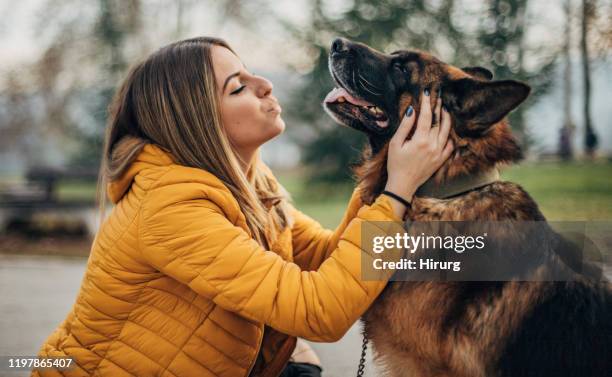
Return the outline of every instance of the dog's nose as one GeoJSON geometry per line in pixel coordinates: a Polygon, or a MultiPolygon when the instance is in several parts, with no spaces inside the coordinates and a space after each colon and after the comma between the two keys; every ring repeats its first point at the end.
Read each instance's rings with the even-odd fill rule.
{"type": "Polygon", "coordinates": [[[336,38],[332,43],[332,44],[331,48],[332,52],[338,52],[336,53],[344,52],[348,51],[348,47],[347,42],[344,38],[336,38]]]}

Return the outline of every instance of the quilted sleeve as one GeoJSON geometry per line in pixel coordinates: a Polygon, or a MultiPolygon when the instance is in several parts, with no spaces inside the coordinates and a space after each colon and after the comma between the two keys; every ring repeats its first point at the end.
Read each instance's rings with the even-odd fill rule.
{"type": "Polygon", "coordinates": [[[318,222],[302,212],[298,210],[290,204],[289,206],[294,223],[292,227],[293,258],[295,263],[299,265],[302,270],[316,270],[324,260],[328,258],[337,245],[340,237],[349,223],[357,214],[357,212],[363,204],[361,200],[359,188],[356,188],[353,192],[343,218],[338,226],[334,231],[324,228],[318,222]]]}
{"type": "MultiPolygon", "coordinates": [[[[368,263],[379,256],[361,248],[361,226],[363,221],[382,221],[374,233],[382,235],[394,234],[403,230],[394,215],[388,197],[382,195],[370,206],[363,206],[339,238],[338,245],[316,271],[304,271],[297,264],[286,261],[276,253],[264,249],[242,228],[234,225],[215,202],[205,199],[182,200],[161,206],[143,204],[139,220],[139,244],[143,259],[161,272],[188,286],[196,292],[224,308],[251,320],[266,324],[284,333],[313,341],[328,342],[338,341],[367,309],[384,288],[392,274],[390,270],[381,270],[376,280],[361,280],[361,258],[367,258],[368,263]]],[[[402,250],[390,250],[393,256],[391,260],[400,260],[402,250]]],[[[148,203],[163,201],[163,196],[156,200],[153,196],[148,203]]]]}

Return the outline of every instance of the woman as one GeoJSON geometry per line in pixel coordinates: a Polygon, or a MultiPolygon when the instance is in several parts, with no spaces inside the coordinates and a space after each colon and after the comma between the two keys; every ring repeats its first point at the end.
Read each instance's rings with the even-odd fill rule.
{"type": "MultiPolygon", "coordinates": [[[[202,37],[176,42],[161,49],[133,68],[118,90],[111,107],[103,155],[102,185],[115,207],[96,235],[78,297],[67,317],[41,348],[39,357],[73,357],[74,367],[68,371],[42,369],[33,372],[33,376],[277,376],[293,365],[287,365],[299,337],[320,343],[339,340],[382,290],[387,281],[359,281],[360,225],[365,220],[401,221],[407,207],[398,200],[382,194],[370,207],[361,202],[356,188],[340,226],[333,233],[291,206],[270,170],[258,159],[259,146],[281,133],[285,127],[270,81],[250,73],[223,40],[202,37]]],[[[448,114],[442,113],[442,127],[431,128],[432,114],[428,100],[424,100],[414,138],[404,142],[417,118],[411,107],[390,144],[388,166],[389,179],[385,189],[409,201],[418,186],[428,178],[450,154],[448,114]]]]}

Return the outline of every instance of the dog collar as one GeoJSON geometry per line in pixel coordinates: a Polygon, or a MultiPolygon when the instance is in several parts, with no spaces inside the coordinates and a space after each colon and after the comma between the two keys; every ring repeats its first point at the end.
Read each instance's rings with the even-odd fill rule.
{"type": "Polygon", "coordinates": [[[476,174],[460,176],[444,182],[440,184],[435,183],[433,177],[420,186],[416,193],[416,196],[421,197],[431,197],[440,199],[444,199],[479,188],[498,181],[500,177],[498,169],[494,167],[490,169],[476,174]]]}

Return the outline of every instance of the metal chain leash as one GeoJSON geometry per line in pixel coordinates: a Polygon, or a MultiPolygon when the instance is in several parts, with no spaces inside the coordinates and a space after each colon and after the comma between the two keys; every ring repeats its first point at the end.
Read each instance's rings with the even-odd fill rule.
{"type": "MultiPolygon", "coordinates": [[[[361,355],[357,372],[357,377],[363,377],[365,370],[365,365],[367,349],[367,345],[369,340],[364,323],[364,326],[362,330],[362,334],[363,338],[361,355]]],[[[403,224],[403,228],[407,230],[411,223],[409,219],[408,212],[407,210],[403,218],[404,223],[403,224]]],[[[404,257],[407,249],[403,249],[404,257]]]]}
{"type": "Polygon", "coordinates": [[[365,365],[368,340],[369,340],[366,333],[365,328],[364,328],[362,332],[363,337],[362,350],[357,373],[357,377],[363,377],[365,365]]]}

